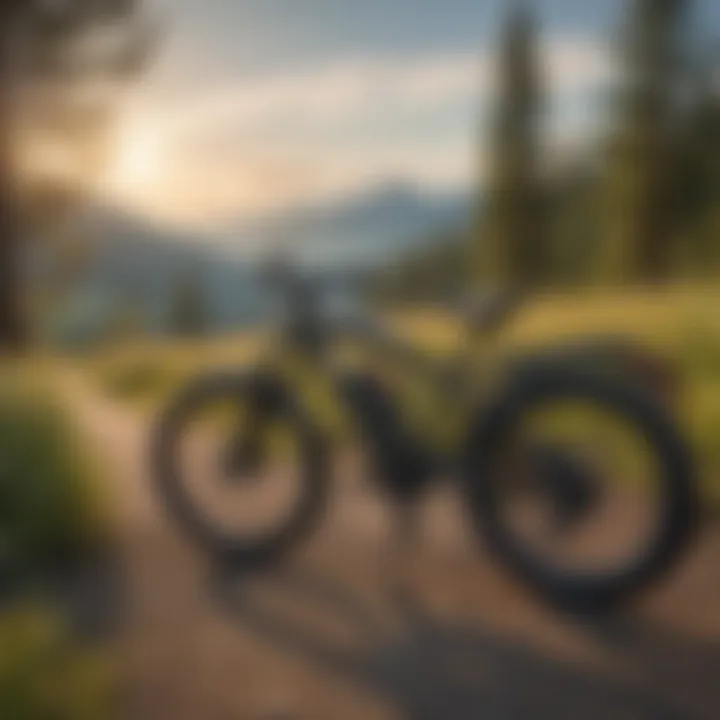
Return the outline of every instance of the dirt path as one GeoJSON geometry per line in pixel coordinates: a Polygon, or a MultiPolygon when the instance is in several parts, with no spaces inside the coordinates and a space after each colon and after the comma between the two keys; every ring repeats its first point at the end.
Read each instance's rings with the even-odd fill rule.
{"type": "Polygon", "coordinates": [[[179,536],[152,495],[145,467],[148,422],[96,396],[75,379],[69,389],[79,416],[109,464],[123,504],[123,541],[128,603],[123,645],[127,680],[127,717],[137,720],[346,720],[499,718],[503,719],[720,718],[720,529],[706,530],[694,553],[665,585],[623,618],[592,625],[558,616],[525,594],[469,542],[450,499],[437,497],[428,503],[424,542],[407,569],[410,585],[403,593],[391,591],[387,582],[387,525],[377,498],[350,490],[338,493],[332,513],[309,547],[284,567],[258,578],[223,578],[179,536]]]}

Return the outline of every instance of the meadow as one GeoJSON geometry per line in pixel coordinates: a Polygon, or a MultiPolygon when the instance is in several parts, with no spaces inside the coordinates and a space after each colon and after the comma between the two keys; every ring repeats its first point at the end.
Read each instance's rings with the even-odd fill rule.
{"type": "MultiPolygon", "coordinates": [[[[662,288],[614,291],[596,290],[552,294],[533,299],[499,335],[493,348],[501,352],[520,352],[545,347],[557,342],[599,336],[627,337],[668,359],[677,370],[682,382],[682,392],[678,409],[679,421],[690,439],[697,456],[708,508],[720,507],[720,314],[720,290],[711,286],[688,285],[662,288]]],[[[104,347],[82,362],[96,386],[109,397],[130,404],[139,411],[150,412],[157,409],[195,373],[217,367],[241,367],[250,363],[264,345],[264,332],[253,332],[193,341],[159,340],[141,340],[104,347]]],[[[464,337],[463,321],[445,311],[414,307],[387,312],[387,318],[396,330],[430,352],[440,354],[451,352],[464,337]]]]}

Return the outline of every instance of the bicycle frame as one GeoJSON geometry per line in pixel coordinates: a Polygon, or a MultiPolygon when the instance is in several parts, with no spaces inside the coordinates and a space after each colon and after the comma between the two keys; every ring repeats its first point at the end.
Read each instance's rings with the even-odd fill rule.
{"type": "Polygon", "coordinates": [[[489,367],[477,368],[487,357],[488,338],[468,338],[459,350],[447,357],[436,357],[401,338],[399,334],[372,319],[346,323],[324,323],[319,334],[316,327],[305,335],[291,325],[283,327],[261,360],[261,367],[280,379],[285,388],[294,395],[327,437],[335,438],[356,428],[358,422],[357,411],[348,400],[343,384],[356,373],[372,373],[390,378],[389,382],[400,401],[401,408],[416,439],[431,448],[434,454],[448,458],[457,456],[465,437],[470,415],[476,410],[484,389],[478,379],[490,377],[489,367]],[[355,350],[352,359],[334,357],[334,350],[349,343],[355,350]],[[307,342],[314,335],[315,342],[307,342]],[[398,367],[403,377],[398,378],[398,367]]]}
{"type": "Polygon", "coordinates": [[[426,446],[437,456],[451,463],[463,450],[470,421],[496,394],[528,374],[559,367],[611,370],[629,374],[664,400],[667,393],[661,383],[673,373],[656,356],[643,352],[623,338],[558,346],[513,358],[496,355],[497,335],[512,304],[494,304],[490,324],[466,328],[464,338],[454,352],[447,356],[439,357],[423,351],[387,326],[368,316],[330,321],[322,315],[317,290],[297,276],[287,277],[283,288],[287,317],[261,361],[261,367],[280,380],[286,391],[293,394],[326,437],[333,439],[358,429],[358,413],[344,391],[344,382],[355,373],[362,372],[386,376],[415,440],[426,446]],[[336,357],[335,350],[347,344],[360,348],[361,362],[358,370],[357,352],[350,362],[336,357]],[[660,369],[660,382],[656,382],[658,373],[647,372],[660,369]]]}
{"type": "MultiPolygon", "coordinates": [[[[223,559],[252,564],[277,558],[313,529],[324,508],[332,468],[325,438],[342,440],[342,430],[357,431],[378,481],[391,498],[407,507],[437,478],[457,479],[473,527],[484,532],[487,546],[531,586],[554,599],[577,603],[609,604],[641,587],[664,571],[690,538],[697,506],[692,459],[663,402],[673,402],[673,383],[661,359],[625,339],[560,345],[533,353],[496,354],[495,332],[507,317],[501,305],[489,306],[495,313],[480,313],[453,355],[435,358],[376,322],[362,318],[332,323],[322,315],[307,288],[297,283],[287,298],[288,318],[254,370],[207,374],[190,383],[162,415],[152,447],[155,480],[169,509],[203,545],[223,559]],[[519,468],[519,483],[510,483],[511,495],[529,480],[552,502],[556,523],[574,522],[593,509],[595,478],[594,456],[586,458],[582,446],[553,442],[553,424],[542,411],[570,406],[569,427],[575,430],[572,402],[587,402],[636,427],[643,439],[643,451],[651,450],[661,505],[657,533],[652,532],[643,551],[605,572],[569,572],[537,555],[502,520],[498,492],[519,468]],[[269,449],[284,451],[283,422],[297,443],[300,493],[287,519],[258,537],[220,528],[198,505],[195,495],[185,487],[179,444],[200,410],[214,408],[217,400],[231,403],[229,444],[223,443],[221,458],[229,484],[254,480],[255,468],[269,449]],[[406,419],[417,421],[411,429],[396,421],[395,381],[424,394],[423,402],[411,403],[406,419]],[[344,354],[345,344],[359,346],[360,355],[344,354]],[[388,384],[383,377],[388,366],[396,369],[388,384]],[[373,380],[379,375],[381,391],[373,396],[373,380]],[[234,404],[248,405],[235,415],[234,404]],[[539,435],[522,433],[537,426],[539,435]],[[363,392],[371,400],[361,408],[363,392]],[[425,402],[425,413],[416,409],[425,402]]],[[[597,433],[584,436],[597,444],[597,433]]]]}

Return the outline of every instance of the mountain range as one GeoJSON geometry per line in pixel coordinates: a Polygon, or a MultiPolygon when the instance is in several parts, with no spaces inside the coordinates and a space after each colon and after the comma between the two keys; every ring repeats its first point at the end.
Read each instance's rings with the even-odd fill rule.
{"type": "Polygon", "coordinates": [[[208,307],[212,309],[212,325],[219,329],[238,327],[261,317],[267,304],[257,273],[263,258],[280,245],[300,266],[326,280],[340,277],[350,280],[440,241],[443,233],[463,226],[470,213],[470,196],[464,193],[431,193],[405,183],[388,182],[337,202],[294,208],[275,215],[232,221],[212,235],[203,236],[164,228],[114,208],[99,206],[89,209],[86,224],[92,231],[91,254],[72,303],[75,317],[94,318],[93,323],[107,322],[107,313],[122,304],[136,306],[153,329],[161,330],[179,278],[192,274],[202,286],[208,307]]]}

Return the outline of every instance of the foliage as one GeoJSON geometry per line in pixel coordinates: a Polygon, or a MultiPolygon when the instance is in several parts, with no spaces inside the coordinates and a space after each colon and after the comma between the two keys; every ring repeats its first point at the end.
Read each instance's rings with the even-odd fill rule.
{"type": "Polygon", "coordinates": [[[113,677],[106,650],[86,647],[64,621],[65,614],[45,606],[19,604],[29,590],[75,570],[104,551],[110,540],[110,514],[99,486],[97,469],[76,431],[70,412],[56,397],[46,367],[34,363],[23,368],[6,362],[0,369],[0,581],[7,594],[3,596],[0,617],[0,717],[16,720],[100,720],[113,717],[113,677]]]}
{"type": "Polygon", "coordinates": [[[500,55],[500,93],[490,140],[491,171],[481,214],[467,251],[454,241],[465,234],[453,227],[435,242],[411,254],[380,282],[383,297],[409,300],[443,295],[451,285],[461,286],[466,278],[462,265],[471,256],[481,269],[480,281],[565,288],[596,283],[615,285],[675,280],[705,280],[720,273],[720,92],[717,86],[717,60],[711,49],[691,37],[692,24],[685,21],[696,5],[690,0],[633,0],[628,5],[616,84],[607,95],[612,105],[612,125],[603,141],[574,150],[569,161],[557,162],[540,176],[538,170],[537,110],[542,100],[535,65],[534,30],[530,15],[519,5],[509,15],[500,55]]]}
{"type": "Polygon", "coordinates": [[[702,81],[679,134],[677,167],[673,187],[675,204],[677,208],[679,229],[682,236],[673,259],[679,272],[696,277],[716,273],[720,265],[720,94],[714,89],[712,80],[702,81]]]}
{"type": "Polygon", "coordinates": [[[172,333],[181,337],[194,337],[203,335],[207,331],[209,324],[209,310],[207,306],[203,276],[189,269],[177,278],[171,299],[169,325],[172,333]]]}
{"type": "Polygon", "coordinates": [[[170,340],[153,342],[147,339],[138,343],[111,346],[89,358],[86,367],[104,393],[116,399],[136,403],[148,402],[153,405],[167,398],[189,378],[210,366],[240,366],[256,359],[266,339],[258,334],[246,333],[242,335],[181,341],[177,338],[170,340]]]}
{"type": "Polygon", "coordinates": [[[449,232],[440,236],[432,238],[426,248],[405,258],[403,262],[388,266],[382,272],[370,277],[366,288],[369,294],[380,301],[390,301],[397,300],[414,301],[455,298],[473,281],[466,233],[449,232]]]}
{"type": "Polygon", "coordinates": [[[491,174],[487,190],[487,203],[475,249],[478,256],[480,275],[488,280],[523,284],[535,284],[541,277],[544,264],[543,249],[542,195],[537,166],[537,124],[540,95],[538,85],[534,21],[524,4],[517,4],[509,16],[502,48],[500,76],[501,92],[493,126],[491,174]]]}
{"type": "Polygon", "coordinates": [[[24,245],[33,238],[50,235],[57,239],[65,233],[68,217],[85,200],[106,164],[112,144],[113,121],[119,88],[141,69],[151,43],[147,29],[138,19],[138,3],[133,0],[68,0],[61,2],[11,0],[0,4],[0,279],[0,345],[19,351],[29,342],[30,317],[25,304],[31,289],[21,271],[24,245]]]}
{"type": "MultiPolygon", "coordinates": [[[[123,83],[134,79],[143,67],[152,44],[150,28],[140,16],[140,3],[133,0],[66,0],[62,2],[24,2],[6,3],[5,20],[11,29],[23,28],[21,62],[16,62],[16,81],[29,89],[20,108],[22,125],[14,131],[14,139],[27,163],[20,168],[31,191],[28,219],[36,232],[56,226],[69,210],[75,208],[106,166],[112,143],[116,97],[97,87],[98,83],[107,90],[112,83],[123,83]],[[32,161],[37,155],[38,143],[65,154],[68,161],[72,160],[74,176],[63,174],[32,161]]],[[[122,86],[117,84],[114,93],[122,86]]]]}
{"type": "MultiPolygon", "coordinates": [[[[678,367],[685,389],[679,410],[679,423],[687,432],[695,447],[707,495],[714,502],[720,503],[720,446],[717,441],[720,434],[720,326],[714,309],[720,305],[720,294],[716,287],[693,285],[672,288],[607,290],[599,289],[552,293],[537,297],[497,339],[499,353],[546,347],[581,336],[625,336],[660,352],[678,367]]],[[[262,345],[263,338],[239,336],[218,341],[179,344],[175,342],[145,348],[145,353],[105,360],[101,367],[124,367],[126,373],[143,372],[137,367],[143,363],[164,369],[166,376],[162,382],[144,384],[143,399],[148,407],[155,409],[168,400],[168,393],[201,369],[231,364],[238,367],[256,361],[258,340],[262,345]]],[[[390,324],[429,352],[440,355],[453,351],[464,336],[458,316],[416,305],[387,314],[390,324]]]]}
{"type": "Polygon", "coordinates": [[[33,577],[69,564],[77,563],[99,549],[108,538],[109,514],[97,482],[96,468],[83,447],[68,412],[54,397],[47,383],[34,374],[4,366],[0,386],[0,567],[6,572],[22,577],[33,577]]]}
{"type": "Polygon", "coordinates": [[[112,717],[112,673],[106,657],[98,651],[79,647],[73,640],[61,621],[54,614],[43,608],[21,608],[6,612],[0,619],[0,716],[9,720],[101,720],[112,717]]]}
{"type": "Polygon", "coordinates": [[[626,35],[624,82],[618,93],[618,121],[608,149],[609,157],[607,172],[607,236],[605,240],[603,270],[610,281],[666,279],[671,272],[675,214],[672,180],[676,158],[672,126],[675,114],[674,99],[676,92],[683,21],[689,6],[688,0],[633,0],[626,35]]]}
{"type": "Polygon", "coordinates": [[[167,394],[177,381],[171,368],[165,365],[156,357],[142,355],[142,356],[109,361],[99,364],[97,371],[100,384],[104,392],[113,398],[127,401],[142,400],[148,397],[155,397],[167,394]]]}

